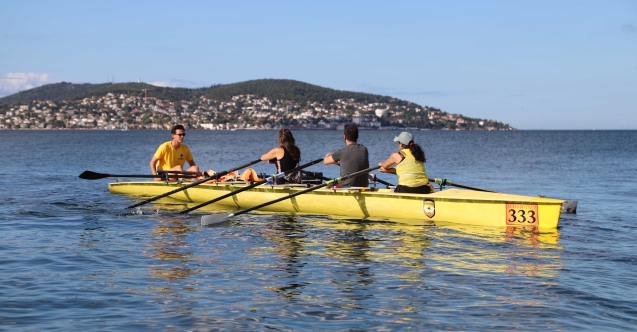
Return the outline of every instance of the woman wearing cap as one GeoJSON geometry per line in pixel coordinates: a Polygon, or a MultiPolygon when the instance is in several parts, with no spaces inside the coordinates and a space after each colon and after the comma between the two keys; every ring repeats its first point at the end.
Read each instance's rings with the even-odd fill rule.
{"type": "MultiPolygon", "coordinates": [[[[290,130],[285,127],[278,132],[278,139],[279,147],[274,148],[261,156],[261,160],[266,161],[270,161],[270,163],[276,163],[277,173],[285,172],[298,166],[301,156],[301,151],[295,144],[295,140],[290,130]]],[[[302,178],[302,174],[298,171],[287,175],[283,178],[277,178],[277,184],[292,183],[299,183],[302,178]]]]}
{"type": "Polygon", "coordinates": [[[398,175],[398,184],[393,192],[407,193],[428,194],[435,191],[434,187],[430,184],[425,168],[425,153],[419,145],[414,143],[412,134],[403,131],[400,135],[394,138],[394,142],[398,142],[399,152],[393,152],[386,161],[378,163],[381,172],[388,173],[394,173],[398,175]],[[391,167],[396,164],[396,167],[391,167]]]}

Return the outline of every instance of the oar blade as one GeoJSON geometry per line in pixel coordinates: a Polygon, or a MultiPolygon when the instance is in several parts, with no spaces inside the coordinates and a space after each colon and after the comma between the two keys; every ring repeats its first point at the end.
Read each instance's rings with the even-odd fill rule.
{"type": "Polygon", "coordinates": [[[79,175],[79,178],[89,180],[93,180],[102,179],[107,177],[110,175],[106,174],[98,173],[90,171],[86,170],[88,171],[85,171],[79,175]]]}
{"type": "Polygon", "coordinates": [[[218,224],[222,223],[229,220],[235,214],[209,214],[211,215],[206,215],[202,216],[201,221],[201,226],[206,226],[218,224]]]}

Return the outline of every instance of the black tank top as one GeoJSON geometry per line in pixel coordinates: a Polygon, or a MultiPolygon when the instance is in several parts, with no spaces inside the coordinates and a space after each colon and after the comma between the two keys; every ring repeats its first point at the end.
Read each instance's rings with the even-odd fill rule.
{"type": "MultiPolygon", "coordinates": [[[[294,160],[292,156],[287,149],[283,148],[284,150],[284,155],[279,161],[278,159],[276,163],[277,169],[277,173],[284,172],[293,168],[297,167],[299,161],[298,160],[294,160]]],[[[284,178],[281,178],[277,179],[277,184],[283,184],[287,182],[284,178]]]]}
{"type": "Polygon", "coordinates": [[[277,173],[284,172],[291,169],[295,168],[298,164],[298,160],[294,160],[292,156],[288,150],[284,148],[284,156],[279,160],[277,160],[277,173]]]}

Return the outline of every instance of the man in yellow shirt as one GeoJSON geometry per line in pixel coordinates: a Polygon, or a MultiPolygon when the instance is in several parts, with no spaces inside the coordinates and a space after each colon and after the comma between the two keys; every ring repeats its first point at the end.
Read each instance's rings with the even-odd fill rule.
{"type": "MultiPolygon", "coordinates": [[[[166,170],[183,171],[184,165],[187,161],[190,167],[185,171],[199,172],[199,168],[195,163],[192,155],[188,147],[183,142],[186,134],[183,125],[176,125],[171,128],[172,140],[165,143],[161,144],[150,161],[151,174],[156,175],[158,170],[166,170]]],[[[163,179],[157,177],[155,180],[160,181],[163,179]]]]}

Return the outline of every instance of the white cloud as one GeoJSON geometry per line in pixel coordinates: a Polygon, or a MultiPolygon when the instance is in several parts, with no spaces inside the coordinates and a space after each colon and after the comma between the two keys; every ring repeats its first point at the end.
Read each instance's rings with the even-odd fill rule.
{"type": "Polygon", "coordinates": [[[0,94],[4,95],[8,95],[16,93],[22,91],[27,90],[43,85],[48,84],[53,82],[48,74],[24,73],[9,73],[5,75],[0,75],[0,94]]]}

